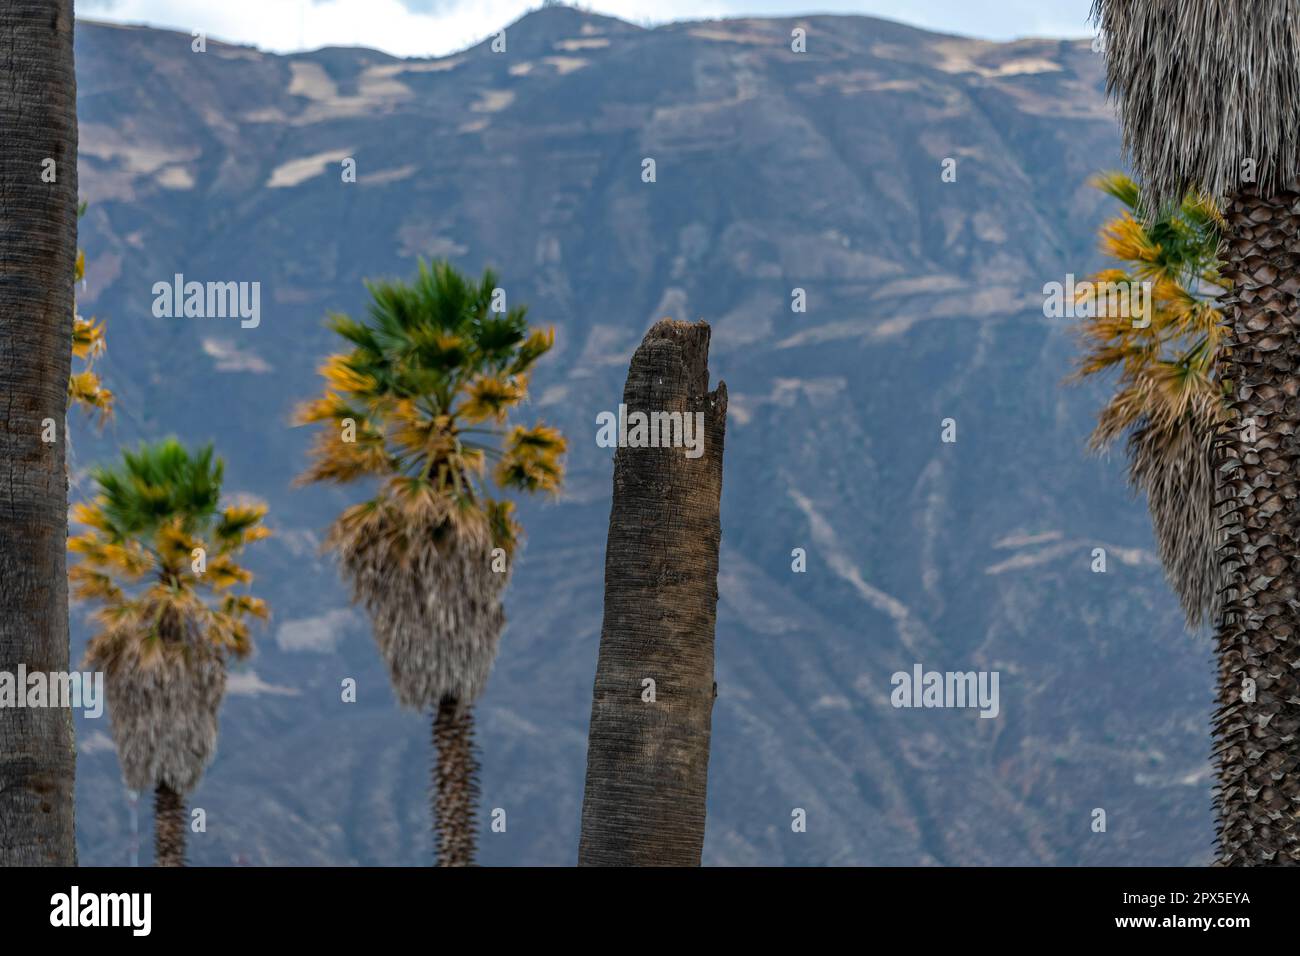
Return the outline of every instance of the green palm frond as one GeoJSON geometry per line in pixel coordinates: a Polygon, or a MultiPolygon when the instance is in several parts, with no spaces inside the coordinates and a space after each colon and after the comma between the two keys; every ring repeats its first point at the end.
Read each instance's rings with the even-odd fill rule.
{"type": "Polygon", "coordinates": [[[209,522],[217,510],[224,467],[220,460],[214,460],[213,446],[206,445],[193,455],[174,438],[151,444],[142,443],[136,451],[125,450],[121,465],[94,468],[91,473],[102,499],[101,507],[111,532],[119,541],[153,533],[164,523],[177,519],[187,531],[209,522]]]}

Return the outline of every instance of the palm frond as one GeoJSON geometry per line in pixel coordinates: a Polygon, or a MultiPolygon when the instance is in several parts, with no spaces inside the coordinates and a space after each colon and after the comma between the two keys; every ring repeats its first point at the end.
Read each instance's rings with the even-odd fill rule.
{"type": "MultiPolygon", "coordinates": [[[[78,313],[74,304],[72,343],[72,357],[83,364],[81,368],[70,373],[68,393],[69,403],[97,415],[101,427],[112,417],[115,398],[112,392],[104,386],[100,377],[94,370],[95,361],[107,350],[104,324],[93,318],[84,318],[78,313]]],[[[74,283],[80,285],[85,278],[85,252],[79,249],[75,260],[74,283]]],[[[84,215],[86,204],[80,203],[78,209],[78,218],[84,215]]]]}
{"type": "Polygon", "coordinates": [[[1144,204],[1137,184],[1123,174],[1111,173],[1095,177],[1092,184],[1127,207],[1101,228],[1101,249],[1120,263],[1091,277],[1092,307],[1078,329],[1081,348],[1074,379],[1115,372],[1115,389],[1099,414],[1089,445],[1101,451],[1126,434],[1130,484],[1146,497],[1163,566],[1193,629],[1217,613],[1222,577],[1216,549],[1221,540],[1214,505],[1214,484],[1210,450],[1218,424],[1227,418],[1226,385],[1214,374],[1223,327],[1216,299],[1226,284],[1219,271],[1217,248],[1221,216],[1203,194],[1187,194],[1178,208],[1166,205],[1156,217],[1141,221],[1130,212],[1144,204]],[[1150,306],[1143,323],[1115,311],[1111,302],[1093,294],[1098,287],[1125,288],[1149,282],[1150,306]]]}

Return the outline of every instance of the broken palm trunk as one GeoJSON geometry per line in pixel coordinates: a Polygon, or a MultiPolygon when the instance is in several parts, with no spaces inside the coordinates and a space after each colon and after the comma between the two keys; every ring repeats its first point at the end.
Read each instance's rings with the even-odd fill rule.
{"type": "Polygon", "coordinates": [[[714,637],[720,536],[720,505],[727,392],[725,382],[708,392],[708,324],[663,320],[649,331],[632,359],[624,394],[628,426],[615,454],[613,495],[606,555],[604,615],[593,697],[579,855],[579,865],[699,865],[703,846],[711,718],[714,696],[714,637]],[[703,454],[688,457],[685,436],[676,431],[677,423],[703,423],[703,454]]]}

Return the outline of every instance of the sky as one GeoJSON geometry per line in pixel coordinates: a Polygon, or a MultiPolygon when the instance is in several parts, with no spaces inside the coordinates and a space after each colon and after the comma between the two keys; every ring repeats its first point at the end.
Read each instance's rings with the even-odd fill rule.
{"type": "MultiPolygon", "coordinates": [[[[398,56],[445,55],[477,42],[541,4],[539,0],[76,0],[76,12],[81,18],[124,23],[140,23],[185,31],[201,30],[209,37],[280,53],[332,45],[373,47],[398,56]]],[[[784,16],[814,13],[854,13],[884,17],[936,30],[1002,40],[1023,36],[1084,36],[1092,33],[1088,20],[1091,0],[803,0],[583,0],[582,7],[638,23],[745,16],[784,16]]]]}

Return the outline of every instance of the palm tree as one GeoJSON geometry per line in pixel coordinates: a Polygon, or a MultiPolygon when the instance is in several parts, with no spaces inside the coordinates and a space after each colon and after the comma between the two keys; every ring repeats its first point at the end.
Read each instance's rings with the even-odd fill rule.
{"type": "Polygon", "coordinates": [[[368,282],[371,299],[365,321],[334,314],[328,323],[349,345],[322,365],[325,393],[298,410],[299,424],[323,424],[313,446],[311,466],[301,480],[346,483],[365,478],[379,480],[375,496],[344,511],[331,526],[326,543],[338,556],[355,598],[370,614],[376,641],[402,706],[431,712],[436,756],[432,797],[437,861],[443,866],[472,865],[475,845],[476,773],[472,742],[472,706],[485,686],[505,623],[501,597],[520,530],[510,501],[493,496],[496,490],[557,493],[562,480],[563,436],[543,424],[507,427],[507,415],[526,399],[530,369],[553,344],[553,332],[530,331],[524,307],[492,312],[496,276],[488,270],[477,285],[445,263],[420,264],[414,283],[368,282]]]}
{"type": "Polygon", "coordinates": [[[1080,287],[1079,302],[1088,306],[1080,325],[1083,352],[1075,378],[1079,380],[1117,370],[1117,389],[1099,414],[1089,445],[1094,451],[1105,450],[1126,434],[1130,484],[1147,497],[1162,565],[1182,603],[1190,629],[1216,619],[1223,580],[1217,550],[1222,542],[1217,514],[1211,445],[1216,429],[1227,416],[1224,386],[1213,374],[1220,347],[1222,317],[1214,299],[1227,285],[1219,273],[1217,251],[1221,221],[1213,202],[1203,195],[1189,194],[1180,205],[1163,210],[1153,223],[1140,219],[1141,199],[1138,186],[1124,173],[1108,173],[1094,177],[1093,185],[1121,202],[1124,208],[1101,228],[1101,249],[1121,266],[1104,269],[1080,287]],[[1146,283],[1150,287],[1147,321],[1134,321],[1127,294],[1146,283]],[[1121,289],[1125,296],[1099,294],[1104,289],[1121,289]]]}
{"type": "Polygon", "coordinates": [[[172,438],[125,453],[119,466],[92,470],[97,497],[74,508],[74,519],[87,530],[68,541],[68,548],[82,559],[69,573],[75,599],[102,604],[94,616],[99,628],[87,647],[87,665],[105,673],[113,737],[128,788],[155,793],[155,858],[158,866],[184,866],[186,822],[184,796],[194,788],[214,754],[229,658],[243,658],[252,650],[247,618],[267,618],[266,603],[235,588],[249,584],[253,576],[235,560],[247,545],[270,534],[262,524],[266,507],[249,501],[222,506],[223,463],[208,445],[192,454],[172,438]]]}
{"type": "Polygon", "coordinates": [[[578,864],[699,866],[703,844],[711,720],[714,697],[714,635],[720,538],[720,505],[727,391],[724,382],[708,393],[708,324],[663,320],[652,327],[632,358],[623,399],[630,424],[636,412],[703,415],[703,453],[691,458],[678,447],[619,447],[614,458],[613,496],[606,556],[604,617],[593,695],[578,864]]]}
{"type": "MultiPolygon", "coordinates": [[[[0,242],[0,393],[5,396],[6,413],[0,417],[0,498],[6,502],[0,534],[0,671],[67,672],[69,659],[66,570],[67,498],[63,433],[70,365],[77,208],[77,139],[72,0],[7,0],[0,8],[0,55],[6,81],[0,84],[0,184],[5,225],[0,242]]],[[[0,708],[0,865],[70,865],[75,863],[74,806],[75,751],[70,709],[50,708],[0,708]]]]}
{"type": "Polygon", "coordinates": [[[1296,3],[1249,0],[1095,0],[1093,12],[1106,37],[1109,90],[1118,98],[1125,145],[1151,209],[1158,209],[1195,189],[1223,202],[1222,273],[1231,288],[1220,301],[1225,320],[1218,374],[1229,390],[1229,419],[1218,433],[1217,486],[1224,513],[1226,589],[1216,630],[1219,705],[1213,719],[1218,782],[1215,790],[1219,859],[1227,865],[1300,864],[1300,606],[1296,603],[1300,529],[1297,366],[1300,361],[1300,282],[1295,278],[1300,259],[1295,217],[1300,202],[1300,106],[1300,46],[1295,41],[1296,3]]]}

